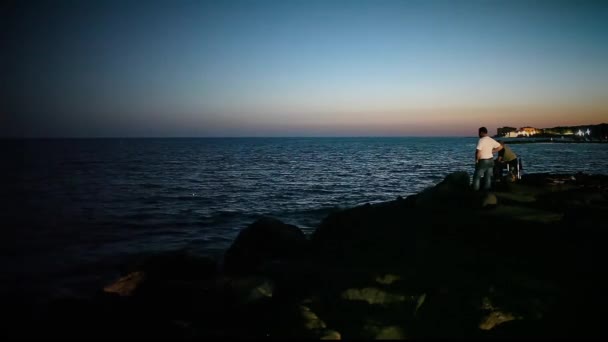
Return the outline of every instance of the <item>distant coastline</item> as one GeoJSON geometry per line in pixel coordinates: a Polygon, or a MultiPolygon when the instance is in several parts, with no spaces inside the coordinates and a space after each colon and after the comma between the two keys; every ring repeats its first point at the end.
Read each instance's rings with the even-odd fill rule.
{"type": "Polygon", "coordinates": [[[497,132],[494,138],[499,139],[512,144],[533,143],[604,143],[608,142],[608,124],[602,123],[603,124],[591,125],[563,126],[548,128],[538,128],[527,126],[518,128],[505,126],[497,128],[497,132]]]}
{"type": "Polygon", "coordinates": [[[545,143],[573,143],[577,144],[592,143],[608,143],[608,140],[592,140],[576,139],[560,137],[554,137],[548,138],[544,137],[540,138],[534,138],[527,137],[521,138],[515,138],[497,137],[495,136],[496,139],[504,142],[510,144],[522,144],[545,143]]]}

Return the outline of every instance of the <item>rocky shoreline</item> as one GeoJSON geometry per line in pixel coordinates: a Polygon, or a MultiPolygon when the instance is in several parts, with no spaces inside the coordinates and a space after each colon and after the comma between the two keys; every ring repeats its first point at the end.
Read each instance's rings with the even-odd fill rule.
{"type": "Polygon", "coordinates": [[[441,183],[418,194],[388,202],[351,208],[327,215],[309,239],[297,227],[269,218],[261,218],[242,231],[220,261],[179,251],[146,257],[127,266],[123,277],[108,284],[91,299],[62,298],[31,312],[15,304],[3,335],[20,339],[163,339],[256,338],[366,339],[536,337],[596,337],[605,335],[603,314],[606,296],[604,231],[608,209],[608,176],[579,174],[527,174],[517,183],[499,183],[492,193],[473,192],[470,188],[470,174],[457,172],[447,176],[441,183]]]}

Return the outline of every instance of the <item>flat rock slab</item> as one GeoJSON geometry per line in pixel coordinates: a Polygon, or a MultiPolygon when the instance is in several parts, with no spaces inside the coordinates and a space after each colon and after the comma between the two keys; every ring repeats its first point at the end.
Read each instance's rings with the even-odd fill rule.
{"type": "Polygon", "coordinates": [[[563,213],[558,213],[550,211],[533,208],[529,208],[520,206],[508,205],[500,205],[493,210],[480,214],[484,216],[496,217],[497,219],[507,217],[521,221],[533,222],[546,224],[549,223],[557,223],[561,221],[564,215],[563,213]]]}
{"type": "Polygon", "coordinates": [[[530,203],[536,202],[537,201],[536,197],[530,194],[521,193],[499,192],[495,192],[496,197],[503,203],[512,202],[525,204],[530,203]]]}

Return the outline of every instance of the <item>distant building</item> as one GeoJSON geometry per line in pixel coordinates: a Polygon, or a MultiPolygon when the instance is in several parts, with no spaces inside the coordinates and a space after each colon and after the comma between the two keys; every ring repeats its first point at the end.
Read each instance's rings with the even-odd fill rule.
{"type": "Polygon", "coordinates": [[[532,135],[542,134],[543,130],[528,126],[524,127],[517,129],[514,127],[503,127],[497,128],[497,136],[503,137],[534,136],[532,135]]]}
{"type": "Polygon", "coordinates": [[[522,127],[517,130],[516,132],[516,136],[531,136],[542,133],[542,130],[533,127],[525,126],[527,127],[522,127]]]}
{"type": "Polygon", "coordinates": [[[575,137],[581,139],[589,139],[593,140],[597,139],[602,140],[608,140],[608,124],[604,123],[596,125],[566,126],[562,126],[540,129],[529,126],[520,127],[518,130],[513,127],[503,127],[497,128],[497,136],[510,138],[519,137],[528,137],[542,134],[544,136],[566,136],[575,137]]]}
{"type": "Polygon", "coordinates": [[[517,130],[515,127],[499,127],[501,128],[497,128],[497,134],[498,136],[507,137],[509,136],[509,133],[514,132],[517,130]]]}

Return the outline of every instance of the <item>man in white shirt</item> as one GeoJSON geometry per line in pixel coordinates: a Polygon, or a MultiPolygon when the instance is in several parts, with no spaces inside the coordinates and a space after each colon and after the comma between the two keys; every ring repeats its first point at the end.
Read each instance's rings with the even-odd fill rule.
{"type": "Polygon", "coordinates": [[[482,175],[484,179],[484,185],[483,189],[487,191],[490,190],[491,186],[492,176],[494,164],[493,154],[499,151],[503,148],[501,144],[488,136],[487,127],[479,127],[479,136],[480,138],[477,145],[475,154],[476,162],[475,170],[473,178],[473,189],[477,191],[480,189],[480,183],[482,175]]]}

